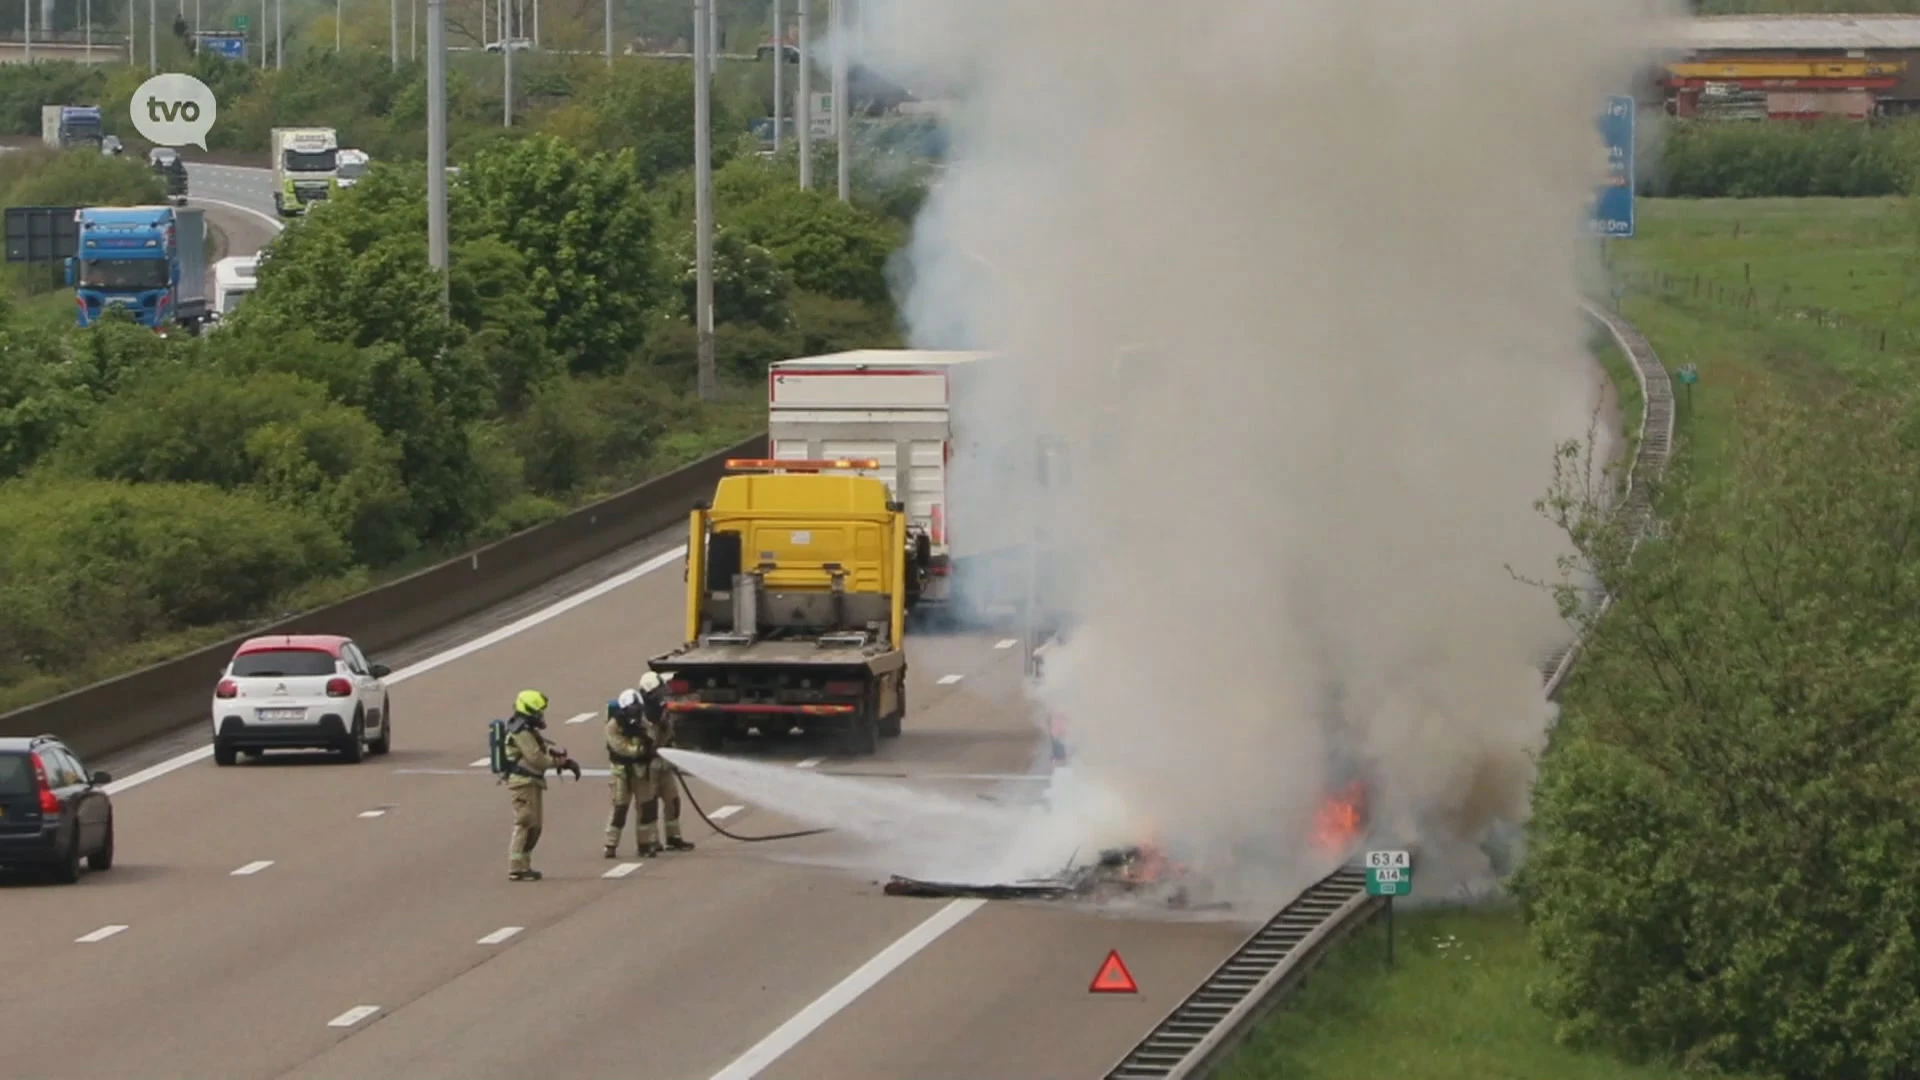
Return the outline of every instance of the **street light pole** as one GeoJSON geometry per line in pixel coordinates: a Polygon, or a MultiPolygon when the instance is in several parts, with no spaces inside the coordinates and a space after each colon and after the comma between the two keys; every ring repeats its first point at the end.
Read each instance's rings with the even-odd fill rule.
{"type": "Polygon", "coordinates": [[[336,55],[342,51],[342,30],[343,8],[343,0],[336,0],[336,55]]]}
{"type": "Polygon", "coordinates": [[[274,65],[277,71],[284,68],[284,0],[275,0],[274,9],[275,35],[275,51],[274,65]]]}
{"type": "Polygon", "coordinates": [[[390,0],[390,67],[391,71],[397,71],[399,63],[398,32],[399,27],[398,16],[398,0],[390,0]]]}
{"type": "Polygon", "coordinates": [[[429,264],[440,278],[442,309],[446,311],[450,302],[448,243],[446,93],[446,57],[443,0],[427,0],[428,104],[427,181],[429,264]]]}
{"type": "Polygon", "coordinates": [[[613,54],[613,31],[612,0],[604,0],[603,6],[604,28],[604,57],[606,66],[611,69],[613,54]]]}
{"type": "Polygon", "coordinates": [[[511,0],[500,0],[499,22],[501,29],[501,38],[503,61],[503,126],[511,128],[513,105],[513,73],[512,54],[515,41],[514,28],[511,17],[512,13],[511,0]]]}
{"type": "Polygon", "coordinates": [[[783,145],[784,89],[783,71],[784,67],[784,44],[782,0],[772,0],[772,16],[775,64],[774,73],[774,127],[773,148],[776,155],[781,151],[783,145]]]}
{"type": "Polygon", "coordinates": [[[833,53],[832,114],[835,128],[838,199],[843,202],[850,201],[850,165],[847,90],[848,83],[846,22],[844,8],[846,0],[828,0],[831,5],[833,53]]]}
{"type": "Polygon", "coordinates": [[[158,71],[157,50],[157,0],[149,0],[149,70],[154,72],[158,71]]]}
{"type": "Polygon", "coordinates": [[[715,389],[715,351],[713,317],[713,215],[710,76],[709,67],[709,6],[715,0],[694,0],[695,126],[696,265],[697,391],[701,401],[712,400],[715,389]]]}
{"type": "Polygon", "coordinates": [[[811,0],[797,0],[799,67],[798,99],[796,103],[796,127],[799,144],[799,183],[803,190],[811,188],[812,121],[811,116],[811,74],[812,60],[810,44],[811,28],[811,0]]]}

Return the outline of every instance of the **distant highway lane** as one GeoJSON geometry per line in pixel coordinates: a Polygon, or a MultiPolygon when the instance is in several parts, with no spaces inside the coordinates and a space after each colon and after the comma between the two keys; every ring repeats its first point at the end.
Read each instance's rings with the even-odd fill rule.
{"type": "MultiPolygon", "coordinates": [[[[891,899],[870,880],[796,861],[838,849],[837,836],[751,845],[718,837],[685,810],[696,852],[648,861],[600,857],[608,800],[605,776],[551,782],[534,885],[505,880],[509,803],[484,766],[486,724],[525,686],[551,696],[552,734],[592,768],[605,766],[600,730],[604,701],[680,638],[683,550],[677,529],[575,579],[571,598],[548,594],[446,632],[426,647],[376,658],[393,664],[394,752],[351,767],[305,756],[222,769],[211,763],[204,724],[112,762],[118,825],[116,867],[71,887],[1,882],[15,967],[59,974],[56,994],[34,979],[0,981],[0,1033],[10,1080],[97,1075],[248,1080],[465,1080],[639,1076],[669,1080],[822,1077],[1099,1077],[1245,938],[1250,926],[1132,921],[1057,907],[891,899]],[[1118,948],[1141,987],[1140,995],[1089,995],[1087,986],[1110,948],[1118,948]]],[[[1010,636],[924,634],[909,641],[911,715],[875,760],[834,762],[803,743],[776,757],[786,767],[906,773],[918,789],[962,795],[1035,787],[1033,781],[966,778],[1028,773],[1045,759],[1045,741],[1020,702],[1021,651],[1010,636]]],[[[798,825],[695,781],[701,804],[750,836],[798,825]]]]}
{"type": "MultiPolygon", "coordinates": [[[[205,209],[210,223],[221,230],[227,241],[226,254],[232,256],[256,255],[284,228],[273,209],[270,170],[222,165],[190,163],[188,167],[189,204],[205,209]]],[[[210,268],[208,290],[213,288],[210,268]]]]}

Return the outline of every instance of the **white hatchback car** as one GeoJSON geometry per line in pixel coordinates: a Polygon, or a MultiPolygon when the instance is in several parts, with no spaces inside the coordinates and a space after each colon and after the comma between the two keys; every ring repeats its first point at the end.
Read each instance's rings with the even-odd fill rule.
{"type": "Polygon", "coordinates": [[[278,635],[250,639],[241,645],[221,676],[212,703],[214,757],[218,766],[232,765],[241,751],[253,756],[271,748],[335,750],[350,764],[360,761],[365,753],[386,754],[391,746],[391,714],[384,679],[391,671],[384,665],[372,664],[349,638],[330,635],[278,635]]]}

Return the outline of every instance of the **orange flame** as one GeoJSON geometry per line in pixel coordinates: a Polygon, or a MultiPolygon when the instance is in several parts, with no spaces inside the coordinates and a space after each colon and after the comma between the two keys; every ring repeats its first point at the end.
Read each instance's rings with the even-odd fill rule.
{"type": "Polygon", "coordinates": [[[1313,837],[1315,845],[1328,854],[1344,855],[1359,838],[1363,828],[1364,789],[1358,781],[1353,781],[1342,792],[1328,797],[1323,803],[1316,817],[1313,837]]]}

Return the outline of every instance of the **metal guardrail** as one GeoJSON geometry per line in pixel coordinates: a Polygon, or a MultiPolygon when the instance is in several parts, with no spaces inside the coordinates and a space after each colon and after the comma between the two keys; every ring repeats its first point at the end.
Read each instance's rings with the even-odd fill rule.
{"type": "Polygon", "coordinates": [[[353,637],[372,653],[394,648],[539,587],[621,549],[679,525],[697,500],[710,498],[727,458],[767,456],[767,436],[759,435],[665,475],[489,545],[330,605],[261,626],[169,661],[86,687],[0,716],[0,736],[56,733],[86,757],[115,752],[179,729],[206,715],[215,676],[244,638],[263,634],[338,633],[353,637]]]}
{"type": "MultiPolygon", "coordinates": [[[[1386,901],[1366,895],[1364,870],[1345,865],[1314,884],[1258,930],[1108,1073],[1105,1080],[1193,1080],[1210,1075],[1247,1037],[1258,1022],[1280,1006],[1334,944],[1376,916],[1386,901]]],[[[1674,422],[1672,380],[1643,335],[1617,316],[1597,306],[1582,303],[1586,314],[1607,329],[1628,357],[1640,386],[1644,403],[1637,446],[1626,477],[1622,504],[1636,549],[1652,520],[1650,484],[1663,473],[1671,452],[1674,422]]],[[[1540,664],[1546,697],[1557,697],[1584,641],[1577,635],[1540,664]]],[[[1599,597],[1600,614],[1612,606],[1611,596],[1599,597]]]]}

